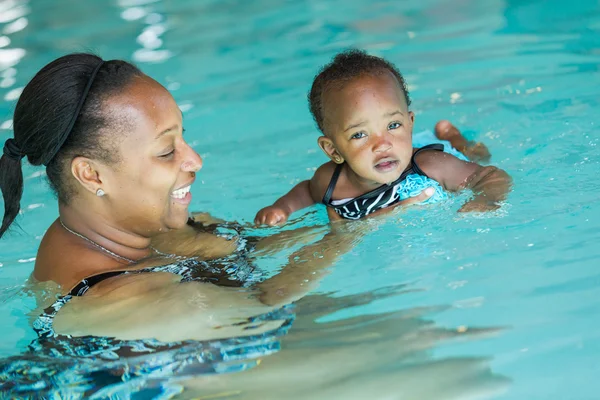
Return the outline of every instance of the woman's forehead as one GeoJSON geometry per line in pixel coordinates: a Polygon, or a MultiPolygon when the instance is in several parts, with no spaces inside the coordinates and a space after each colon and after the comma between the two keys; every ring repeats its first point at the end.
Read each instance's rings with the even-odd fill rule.
{"type": "Polygon", "coordinates": [[[148,77],[141,77],[135,79],[131,84],[127,86],[123,92],[115,96],[106,99],[105,104],[107,111],[111,113],[116,120],[126,122],[135,130],[140,129],[147,132],[148,130],[161,131],[174,125],[181,125],[181,112],[171,94],[162,86],[157,82],[148,77]]]}

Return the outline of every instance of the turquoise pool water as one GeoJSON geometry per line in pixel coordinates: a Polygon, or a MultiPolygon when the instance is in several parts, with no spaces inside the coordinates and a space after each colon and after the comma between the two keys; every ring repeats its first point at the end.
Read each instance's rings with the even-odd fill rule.
{"type": "MultiPolygon", "coordinates": [[[[503,211],[485,216],[457,216],[458,201],[446,207],[416,208],[395,214],[384,223],[368,227],[372,232],[336,264],[312,297],[299,304],[295,323],[274,358],[287,368],[269,367],[269,358],[251,371],[212,380],[221,398],[364,398],[362,389],[374,399],[598,399],[600,365],[600,246],[600,197],[597,114],[600,79],[600,4],[595,0],[568,2],[533,0],[379,1],[335,0],[183,1],[127,0],[89,2],[5,0],[0,3],[0,143],[11,135],[11,113],[20,89],[43,64],[67,51],[94,50],[106,58],[129,58],[171,90],[184,112],[188,138],[206,162],[195,185],[192,209],[207,211],[227,220],[251,221],[256,211],[301,180],[325,160],[316,146],[317,133],[304,100],[315,71],[338,51],[353,45],[394,61],[409,82],[418,130],[431,129],[438,119],[450,119],[474,139],[486,142],[493,155],[492,162],[512,174],[516,185],[503,211]]],[[[21,354],[34,337],[29,314],[36,301],[21,291],[34,263],[37,247],[46,227],[56,218],[56,202],[44,181],[42,170],[27,166],[21,230],[0,241],[0,357],[21,354]]],[[[211,395],[201,381],[188,383],[180,398],[211,395]]],[[[299,224],[321,224],[326,220],[324,209],[315,206],[299,224]]]]}

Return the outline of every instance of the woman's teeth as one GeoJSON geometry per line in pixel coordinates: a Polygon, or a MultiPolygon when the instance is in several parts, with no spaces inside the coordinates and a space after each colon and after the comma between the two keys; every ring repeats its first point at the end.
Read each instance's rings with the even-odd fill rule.
{"type": "Polygon", "coordinates": [[[190,190],[191,186],[186,186],[186,187],[176,190],[172,192],[171,197],[178,199],[181,199],[185,197],[186,195],[190,190]]]}

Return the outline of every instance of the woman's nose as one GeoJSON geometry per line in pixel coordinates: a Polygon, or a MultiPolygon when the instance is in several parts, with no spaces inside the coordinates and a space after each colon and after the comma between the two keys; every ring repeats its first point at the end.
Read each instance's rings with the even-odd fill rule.
{"type": "Polygon", "coordinates": [[[195,172],[199,171],[202,167],[203,161],[200,155],[193,149],[188,145],[188,152],[187,156],[185,160],[182,164],[181,169],[185,172],[195,172]]]}

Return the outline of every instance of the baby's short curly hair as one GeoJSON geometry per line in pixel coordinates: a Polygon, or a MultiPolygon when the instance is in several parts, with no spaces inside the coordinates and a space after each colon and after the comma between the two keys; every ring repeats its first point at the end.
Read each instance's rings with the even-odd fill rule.
{"type": "Polygon", "coordinates": [[[342,52],[336,55],[332,62],[324,66],[315,78],[308,96],[310,111],[320,130],[324,133],[323,122],[322,97],[324,90],[334,83],[343,83],[366,74],[376,74],[385,71],[391,72],[396,78],[405,96],[407,107],[411,103],[408,90],[404,79],[402,75],[394,65],[380,57],[369,55],[364,51],[353,49],[342,52]]]}

